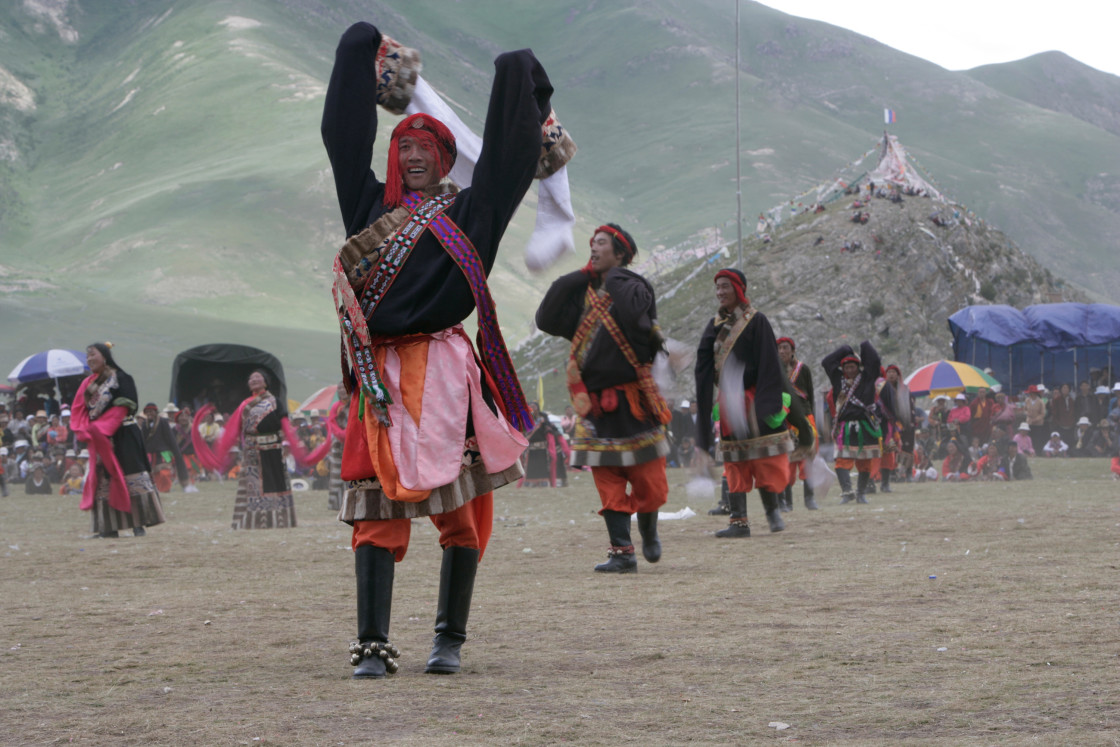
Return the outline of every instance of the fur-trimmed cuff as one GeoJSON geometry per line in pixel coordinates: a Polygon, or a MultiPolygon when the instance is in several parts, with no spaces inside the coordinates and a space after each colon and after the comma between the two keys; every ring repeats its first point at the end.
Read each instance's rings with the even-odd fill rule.
{"type": "Polygon", "coordinates": [[[377,88],[376,95],[377,103],[393,114],[402,115],[411,100],[422,66],[419,50],[405,47],[384,33],[376,57],[377,88]]]}
{"type": "Polygon", "coordinates": [[[568,163],[576,152],[577,147],[567,131],[559,121],[553,109],[542,127],[542,147],[535,178],[542,179],[549,177],[568,163]]]}

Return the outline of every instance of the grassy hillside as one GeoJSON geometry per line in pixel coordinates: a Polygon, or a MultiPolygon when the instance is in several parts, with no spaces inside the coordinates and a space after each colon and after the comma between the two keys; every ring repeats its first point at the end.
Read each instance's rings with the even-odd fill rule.
{"type": "MultiPolygon", "coordinates": [[[[14,303],[86,316],[69,297],[112,301],[142,340],[149,331],[141,320],[161,320],[167,330],[223,330],[236,323],[333,335],[327,271],[343,234],[317,126],[337,35],[353,20],[370,19],[425,55],[425,77],[480,131],[495,53],[530,46],[551,72],[556,109],[581,148],[570,168],[580,247],[592,226],[613,219],[632,229],[643,251],[735,235],[734,34],[728,4],[714,0],[656,0],[630,5],[595,3],[510,4],[499,0],[383,2],[156,0],[97,4],[53,3],[54,17],[33,14],[37,2],[0,6],[0,276],[14,303]]],[[[946,192],[1000,227],[1051,270],[1114,300],[1120,272],[1113,258],[1120,226],[1120,150],[1114,130],[1013,87],[982,80],[980,72],[952,73],[849,32],[748,3],[743,6],[742,123],[744,213],[750,226],[755,215],[828,178],[875,142],[883,105],[900,112],[895,131],[946,192]]],[[[533,193],[511,226],[492,280],[510,341],[526,337],[540,289],[550,278],[529,277],[519,255],[533,223],[533,193]]],[[[0,322],[0,343],[15,363],[37,339],[57,338],[57,319],[35,313],[30,344],[0,322]]],[[[335,377],[333,353],[309,358],[324,379],[335,377]]],[[[374,166],[381,170],[391,117],[384,117],[374,166]]]]}

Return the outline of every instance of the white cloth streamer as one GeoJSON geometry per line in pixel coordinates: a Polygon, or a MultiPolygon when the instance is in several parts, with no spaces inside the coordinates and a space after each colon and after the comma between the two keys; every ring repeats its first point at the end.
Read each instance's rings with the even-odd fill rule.
{"type": "MultiPolygon", "coordinates": [[[[575,223],[566,168],[562,167],[555,173],[540,181],[535,227],[524,252],[524,261],[530,271],[539,272],[548,268],[568,252],[574,252],[573,228],[575,223]]],[[[455,136],[458,156],[448,178],[460,188],[470,187],[473,176],[473,171],[481,151],[482,139],[472,131],[422,77],[418,77],[412,99],[406,109],[406,114],[425,113],[443,122],[455,136]]]]}

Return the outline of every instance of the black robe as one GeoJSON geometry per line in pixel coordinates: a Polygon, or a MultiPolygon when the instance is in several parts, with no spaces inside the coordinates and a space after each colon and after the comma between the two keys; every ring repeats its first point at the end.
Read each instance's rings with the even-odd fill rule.
{"type": "MultiPolygon", "coordinates": [[[[786,423],[774,428],[766,424],[765,419],[777,414],[783,409],[783,393],[788,387],[786,375],[781,364],[772,327],[764,314],[757,310],[739,335],[728,357],[734,356],[744,366],[742,387],[746,390],[753,388],[756,413],[761,436],[774,434],[786,429],[786,423]]],[[[716,375],[714,346],[721,326],[719,318],[712,318],[707,323],[698,346],[695,371],[698,412],[696,427],[696,444],[699,449],[710,451],[713,442],[712,413],[716,382],[716,375]]]]}
{"type": "MultiPolygon", "coordinates": [[[[600,282],[610,299],[609,313],[618,325],[640,364],[651,364],[663,343],[657,323],[654,290],[644,277],[626,268],[616,267],[607,271],[600,282]]],[[[663,434],[656,444],[645,443],[636,464],[669,454],[661,424],[647,411],[642,418],[636,417],[629,407],[625,395],[618,389],[616,409],[589,414],[582,420],[593,427],[584,435],[578,425],[572,448],[576,453],[572,464],[584,464],[580,460],[585,452],[579,446],[590,437],[601,442],[614,441],[618,451],[631,451],[629,439],[639,438],[655,429],[663,434]]],[[[559,277],[549,288],[536,313],[536,324],[543,332],[569,340],[575,336],[584,313],[585,296],[592,277],[581,270],[559,277]]],[[[601,325],[591,334],[580,371],[582,380],[590,395],[601,398],[605,391],[636,382],[639,375],[606,329],[601,325]]],[[[614,461],[608,458],[605,462],[586,462],[590,466],[610,466],[614,461]]]]}

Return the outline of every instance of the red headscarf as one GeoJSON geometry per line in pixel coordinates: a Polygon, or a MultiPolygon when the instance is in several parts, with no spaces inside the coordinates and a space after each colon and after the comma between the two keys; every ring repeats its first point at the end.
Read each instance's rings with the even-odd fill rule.
{"type": "Polygon", "coordinates": [[[746,281],[745,276],[741,271],[734,269],[722,269],[715,275],[714,282],[721,278],[725,278],[730,281],[735,291],[738,302],[742,305],[749,305],[749,298],[745,295],[746,287],[746,281]]]}
{"type": "Polygon", "coordinates": [[[789,337],[781,337],[776,340],[776,345],[781,345],[779,344],[785,343],[790,346],[791,351],[795,351],[796,349],[793,339],[789,337]]]}
{"type": "Polygon", "coordinates": [[[593,243],[595,235],[600,232],[607,233],[621,245],[624,255],[624,265],[629,263],[635,255],[635,250],[623,232],[608,225],[601,225],[595,229],[589,242],[589,244],[593,243]]]}
{"type": "Polygon", "coordinates": [[[439,162],[441,179],[447,176],[455,162],[457,155],[454,135],[442,122],[424,113],[416,113],[402,120],[395,128],[392,134],[389,150],[383,202],[388,209],[400,206],[404,188],[403,177],[400,169],[398,144],[400,137],[410,137],[416,139],[422,147],[437,154],[439,162]]]}

